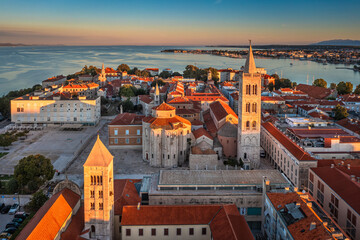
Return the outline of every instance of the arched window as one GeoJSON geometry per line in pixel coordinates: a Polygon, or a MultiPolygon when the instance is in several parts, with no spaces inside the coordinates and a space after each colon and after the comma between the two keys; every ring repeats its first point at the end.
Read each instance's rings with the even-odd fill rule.
{"type": "Polygon", "coordinates": [[[253,94],[257,95],[257,85],[255,85],[255,93],[253,94]]]}
{"type": "Polygon", "coordinates": [[[250,103],[246,103],[246,112],[250,113],[250,103]]]}
{"type": "Polygon", "coordinates": [[[92,225],[91,226],[90,238],[93,238],[91,237],[95,236],[95,227],[96,226],[92,225]]]}
{"type": "Polygon", "coordinates": [[[252,130],[256,130],[256,121],[253,121],[252,126],[252,130]]]}
{"type": "Polygon", "coordinates": [[[103,181],[103,177],[101,175],[100,177],[100,185],[102,185],[103,181]]]}
{"type": "Polygon", "coordinates": [[[99,186],[100,183],[100,179],[98,175],[97,177],[97,183],[99,186]]]}
{"type": "Polygon", "coordinates": [[[250,121],[247,121],[246,124],[246,130],[250,130],[250,121]]]}
{"type": "Polygon", "coordinates": [[[252,112],[256,113],[257,111],[257,103],[253,103],[252,106],[252,112]]]}
{"type": "Polygon", "coordinates": [[[247,155],[248,154],[244,153],[244,159],[247,159],[247,155]]]}
{"type": "Polygon", "coordinates": [[[91,185],[95,184],[94,183],[93,180],[93,176],[91,176],[91,185]]]}
{"type": "Polygon", "coordinates": [[[257,84],[253,85],[252,89],[252,93],[253,95],[257,95],[257,85],[255,85],[257,84]]]}
{"type": "Polygon", "coordinates": [[[96,176],[93,176],[94,180],[94,185],[96,185],[96,176]]]}

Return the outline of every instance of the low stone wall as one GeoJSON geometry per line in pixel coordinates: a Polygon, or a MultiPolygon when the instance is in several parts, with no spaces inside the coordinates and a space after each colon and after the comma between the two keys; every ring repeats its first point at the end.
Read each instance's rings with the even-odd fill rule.
{"type": "Polygon", "coordinates": [[[189,164],[190,170],[214,170],[217,168],[218,164],[218,155],[216,154],[190,154],[189,159],[189,164]]]}

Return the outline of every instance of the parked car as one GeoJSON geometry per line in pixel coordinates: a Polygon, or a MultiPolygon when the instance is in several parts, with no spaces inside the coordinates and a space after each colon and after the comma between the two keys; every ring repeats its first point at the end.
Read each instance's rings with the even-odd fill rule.
{"type": "Polygon", "coordinates": [[[11,215],[13,215],[19,210],[20,206],[17,204],[13,204],[10,209],[8,213],[11,215]]]}
{"type": "Polygon", "coordinates": [[[5,204],[4,203],[0,205],[0,212],[5,206],[5,204]]]}
{"type": "Polygon", "coordinates": [[[15,227],[13,228],[18,228],[20,225],[20,223],[15,222],[11,222],[7,224],[6,227],[6,228],[15,227]]]}
{"type": "Polygon", "coordinates": [[[11,233],[3,232],[0,234],[0,240],[7,240],[11,238],[12,234],[11,233]]]}
{"type": "Polygon", "coordinates": [[[24,220],[21,218],[15,218],[11,221],[14,222],[21,224],[24,220]]]}
{"type": "Polygon", "coordinates": [[[22,218],[20,219],[24,220],[30,215],[28,213],[22,212],[17,212],[14,216],[14,218],[22,218]]]}
{"type": "Polygon", "coordinates": [[[1,214],[5,214],[8,213],[11,207],[11,205],[6,205],[3,209],[2,207],[1,214]]]}
{"type": "Polygon", "coordinates": [[[13,227],[9,227],[11,228],[7,228],[2,232],[5,232],[13,234],[17,229],[13,227]]]}

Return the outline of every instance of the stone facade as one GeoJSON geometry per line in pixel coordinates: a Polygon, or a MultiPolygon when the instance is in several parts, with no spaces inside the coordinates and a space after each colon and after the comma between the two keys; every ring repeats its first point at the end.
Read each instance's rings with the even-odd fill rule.
{"type": "Polygon", "coordinates": [[[238,136],[237,159],[243,159],[245,169],[252,168],[258,168],[260,165],[260,134],[261,112],[261,74],[257,73],[252,51],[251,45],[250,43],[249,53],[246,62],[245,67],[240,79],[239,88],[239,95],[238,114],[239,118],[238,125],[238,136]]]}
{"type": "Polygon", "coordinates": [[[153,108],[152,115],[143,119],[143,132],[142,130],[143,137],[142,148],[144,160],[150,162],[150,165],[156,167],[176,167],[183,164],[186,158],[188,152],[191,132],[191,123],[187,120],[176,115],[175,108],[163,102],[160,106],[153,108]]]}
{"type": "Polygon", "coordinates": [[[114,225],[114,198],[113,157],[98,137],[98,138],[84,165],[84,215],[85,229],[90,229],[89,234],[90,239],[113,239],[114,225]]]}

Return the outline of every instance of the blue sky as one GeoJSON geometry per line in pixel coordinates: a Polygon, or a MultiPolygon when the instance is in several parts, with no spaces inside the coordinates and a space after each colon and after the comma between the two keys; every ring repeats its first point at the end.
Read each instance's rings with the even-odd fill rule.
{"type": "Polygon", "coordinates": [[[124,1],[106,0],[100,1],[86,0],[43,1],[37,0],[28,1],[22,0],[0,0],[0,42],[68,44],[85,45],[131,44],[138,45],[189,45],[220,44],[245,44],[250,37],[255,44],[304,44],[331,39],[360,39],[360,32],[359,28],[360,20],[360,1],[352,0],[311,0],[292,1],[268,0],[191,0],[177,1],[173,0],[163,1],[124,1]]]}

